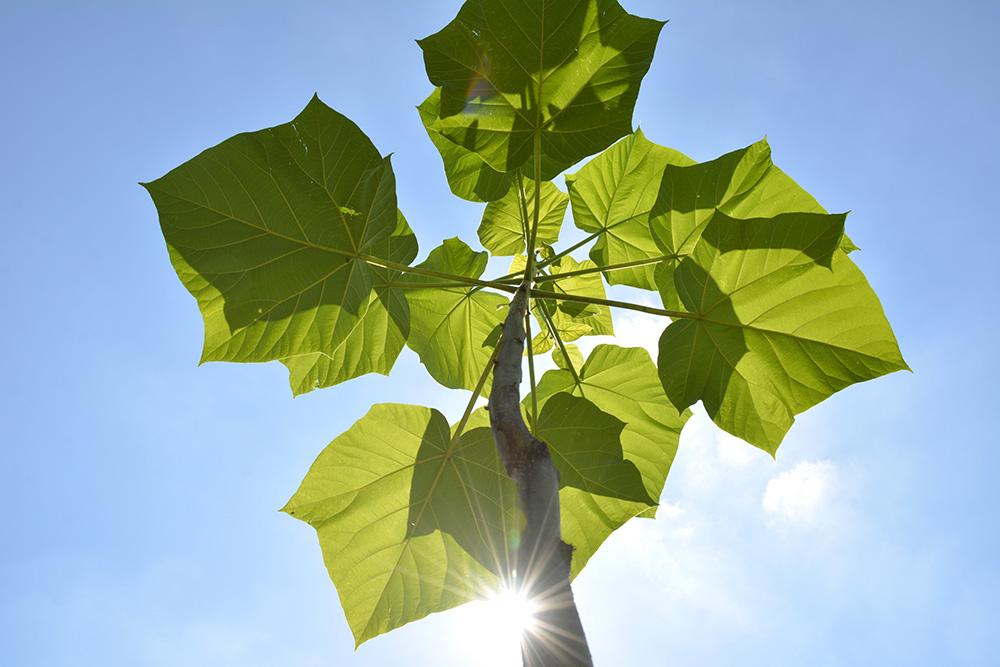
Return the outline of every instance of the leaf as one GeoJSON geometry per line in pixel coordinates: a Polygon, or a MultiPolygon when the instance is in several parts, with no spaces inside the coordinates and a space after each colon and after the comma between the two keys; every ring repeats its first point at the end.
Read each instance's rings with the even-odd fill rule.
{"type": "Polygon", "coordinates": [[[497,588],[498,581],[510,572],[508,540],[516,539],[521,521],[517,508],[516,489],[500,464],[488,425],[483,426],[483,415],[473,418],[457,440],[441,412],[419,406],[379,404],[324,449],[283,511],[316,528],[325,562],[357,644],[434,612],[454,607],[497,588]]]}
{"type": "MultiPolygon", "coordinates": [[[[638,131],[602,153],[567,180],[576,225],[598,240],[589,254],[598,267],[650,260],[654,263],[605,272],[609,284],[621,284],[647,289],[657,289],[657,282],[670,286],[668,277],[681,259],[693,248],[704,225],[716,209],[738,217],[768,217],[787,212],[826,212],[816,200],[771,162],[770,149],[765,140],[706,163],[696,163],[678,151],[657,145],[638,131]],[[658,280],[656,272],[662,274],[664,280],[658,280]]],[[[673,309],[678,303],[672,290],[662,295],[666,306],[673,309]]],[[[845,237],[844,251],[856,249],[845,237]]]]}
{"type": "MultiPolygon", "coordinates": [[[[497,294],[471,288],[448,288],[408,289],[406,295],[410,311],[411,327],[407,345],[416,352],[432,377],[446,387],[458,389],[474,389],[493,352],[495,342],[491,342],[490,334],[501,325],[506,314],[507,299],[497,294]]],[[[459,239],[453,237],[431,252],[427,260],[419,267],[471,278],[479,278],[485,269],[489,256],[484,252],[476,253],[459,239]]],[[[435,279],[409,274],[402,280],[409,284],[430,283],[435,279]]]]}
{"type": "MultiPolygon", "coordinates": [[[[652,359],[644,349],[598,345],[578,372],[580,384],[568,370],[549,371],[541,379],[536,389],[536,396],[543,413],[550,397],[569,394],[585,398],[598,409],[626,424],[620,436],[623,458],[634,464],[639,472],[648,497],[654,501],[659,498],[676,452],[681,431],[690,413],[679,413],[665,394],[652,359]]],[[[585,492],[575,488],[563,488],[560,493],[563,538],[574,546],[572,571],[575,576],[611,533],[633,516],[652,516],[654,512],[648,502],[636,502],[585,492]]],[[[523,402],[530,405],[530,396],[523,402]]]]}
{"type": "MultiPolygon", "coordinates": [[[[545,299],[536,299],[534,311],[544,332],[546,327],[540,311],[544,308],[564,342],[575,340],[586,335],[613,335],[614,331],[610,308],[606,306],[570,301],[556,301],[545,299]]],[[[578,275],[569,275],[559,278],[560,274],[569,274],[596,267],[589,259],[579,262],[566,255],[547,267],[548,273],[556,279],[538,283],[539,290],[556,293],[603,299],[606,295],[600,274],[595,272],[578,275]]]]}
{"type": "Polygon", "coordinates": [[[846,215],[795,213],[764,219],[738,220],[720,212],[714,215],[690,256],[682,261],[673,277],[682,306],[695,318],[675,320],[660,338],[659,373],[667,394],[678,409],[684,409],[700,399],[717,426],[773,454],[797,415],[850,384],[907,368],[877,297],[853,262],[840,249],[846,215]]]}
{"type": "MultiPolygon", "coordinates": [[[[514,187],[501,199],[487,205],[478,232],[479,238],[484,247],[496,255],[522,255],[526,249],[524,230],[522,222],[522,212],[518,188],[514,187]]],[[[539,222],[536,239],[538,244],[549,245],[557,241],[569,201],[568,196],[550,182],[543,182],[540,191],[539,222]]],[[[533,180],[524,183],[529,225],[534,222],[535,189],[533,180]]]]}
{"type": "Polygon", "coordinates": [[[475,202],[486,202],[498,200],[509,191],[513,182],[513,175],[495,171],[475,153],[449,140],[433,127],[440,113],[440,88],[436,89],[418,108],[421,120],[432,142],[440,154],[451,191],[458,197],[475,202]]]}
{"type": "MultiPolygon", "coordinates": [[[[575,174],[567,175],[566,180],[572,204],[573,218],[577,227],[598,239],[589,255],[597,266],[605,266],[661,257],[664,253],[653,240],[649,229],[650,213],[656,201],[664,171],[668,165],[689,165],[695,162],[679,152],[648,141],[640,130],[620,141],[596,157],[575,174]]],[[[619,284],[654,290],[653,264],[611,271],[604,274],[610,284],[619,284]]]]}
{"type": "Polygon", "coordinates": [[[509,173],[531,162],[536,135],[540,141],[545,181],[582,159],[601,150],[631,131],[631,118],[641,79],[648,70],[663,22],[631,16],[614,0],[468,0],[451,23],[439,32],[419,41],[430,82],[442,88],[439,115],[433,126],[443,137],[480,155],[496,172],[509,173]]]}
{"type": "Polygon", "coordinates": [[[558,368],[565,370],[574,369],[578,369],[583,366],[584,360],[580,350],[575,344],[567,344],[566,347],[568,358],[564,355],[561,349],[555,348],[552,353],[552,357],[558,368]]]}
{"type": "Polygon", "coordinates": [[[196,297],[205,322],[205,339],[201,361],[281,362],[289,366],[293,391],[298,394],[372,372],[388,374],[410,329],[406,301],[391,285],[398,273],[372,267],[363,258],[368,256],[408,265],[418,252],[415,237],[396,207],[395,182],[391,166],[356,125],[314,97],[291,123],[251,133],[239,134],[206,151],[145,186],[156,205],[172,262],[184,286],[196,297]]]}
{"type": "MultiPolygon", "coordinates": [[[[681,306],[670,277],[680,261],[693,250],[704,228],[716,210],[728,215],[741,218],[770,218],[784,213],[801,212],[826,213],[813,197],[772,163],[770,147],[765,139],[747,147],[724,155],[712,161],[686,166],[668,165],[664,171],[657,199],[650,214],[650,228],[654,240],[663,253],[675,257],[656,264],[654,278],[666,308],[675,309],[681,306]]],[[[854,246],[846,239],[843,243],[846,250],[854,246]]]]}
{"type": "Polygon", "coordinates": [[[588,493],[655,505],[646,492],[640,474],[632,462],[624,460],[619,440],[625,423],[602,411],[589,401],[566,393],[559,393],[547,400],[542,407],[536,426],[536,435],[544,441],[554,443],[551,451],[560,474],[561,486],[581,489],[588,493]]]}

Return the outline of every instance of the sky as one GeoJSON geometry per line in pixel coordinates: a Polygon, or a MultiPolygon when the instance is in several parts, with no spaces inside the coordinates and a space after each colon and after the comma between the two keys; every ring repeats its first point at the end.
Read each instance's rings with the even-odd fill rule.
{"type": "MultiPolygon", "coordinates": [[[[390,377],[370,376],[292,400],[281,365],[198,364],[201,316],[169,265],[153,206],[137,182],[151,180],[230,135],[291,120],[314,93],[359,124],[384,154],[393,153],[399,201],[426,252],[449,236],[475,243],[481,207],[453,198],[414,108],[430,91],[415,40],[442,28],[458,11],[458,0],[336,2],[186,1],[13,2],[0,4],[0,79],[3,83],[0,242],[0,373],[5,385],[0,411],[0,664],[22,667],[329,666],[516,664],[516,639],[488,633],[493,609],[480,603],[427,618],[365,644],[356,652],[312,529],[278,512],[321,449],[377,402],[423,403],[455,415],[468,395],[438,388],[406,350],[390,377]]],[[[777,163],[832,211],[851,210],[847,229],[862,251],[853,256],[879,294],[913,373],[900,373],[847,389],[799,418],[774,459],[717,430],[701,412],[687,426],[655,520],[634,520],[609,539],[574,585],[597,665],[990,665],[999,651],[1000,594],[995,376],[997,220],[991,201],[997,187],[1000,3],[992,1],[623,1],[633,14],[669,19],[634,115],[649,139],[706,160],[768,136],[777,163]]],[[[620,344],[654,347],[664,323],[651,316],[618,313],[620,344]]]]}

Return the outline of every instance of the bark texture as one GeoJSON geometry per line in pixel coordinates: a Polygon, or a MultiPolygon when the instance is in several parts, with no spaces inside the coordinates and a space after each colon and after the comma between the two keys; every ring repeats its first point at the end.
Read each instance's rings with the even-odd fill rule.
{"type": "Polygon", "coordinates": [[[506,471],[517,485],[520,503],[526,522],[515,557],[515,586],[536,606],[535,627],[522,636],[522,655],[524,667],[592,667],[592,661],[569,581],[572,546],[562,541],[560,532],[559,475],[552,462],[547,445],[532,435],[522,417],[520,406],[520,389],[525,338],[524,322],[529,300],[530,285],[525,283],[515,292],[503,329],[503,333],[495,364],[489,406],[492,433],[506,471]]]}

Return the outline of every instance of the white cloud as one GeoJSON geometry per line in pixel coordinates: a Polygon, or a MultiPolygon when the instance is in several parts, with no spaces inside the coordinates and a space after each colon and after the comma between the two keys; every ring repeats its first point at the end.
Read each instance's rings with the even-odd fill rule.
{"type": "Polygon", "coordinates": [[[837,472],[833,463],[829,459],[816,462],[803,462],[771,479],[767,484],[762,499],[762,508],[773,517],[791,524],[800,525],[812,523],[827,506],[831,498],[836,484],[837,472]]]}
{"type": "Polygon", "coordinates": [[[744,467],[752,463],[759,463],[763,461],[770,462],[771,460],[766,453],[743,440],[732,435],[720,429],[715,428],[716,454],[721,462],[736,467],[744,467]]]}

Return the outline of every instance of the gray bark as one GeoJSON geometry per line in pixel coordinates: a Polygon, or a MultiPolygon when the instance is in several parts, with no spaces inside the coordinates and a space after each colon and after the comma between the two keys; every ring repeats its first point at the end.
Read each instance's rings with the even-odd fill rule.
{"type": "Polygon", "coordinates": [[[524,321],[528,303],[529,286],[526,281],[515,293],[506,319],[494,369],[489,404],[491,428],[503,465],[517,486],[520,506],[527,521],[514,559],[516,570],[513,584],[537,607],[534,630],[524,632],[522,639],[522,655],[524,667],[592,667],[592,661],[569,581],[572,546],[561,540],[559,501],[559,474],[552,462],[547,445],[532,435],[522,417],[520,406],[520,389],[525,338],[524,321]]]}

